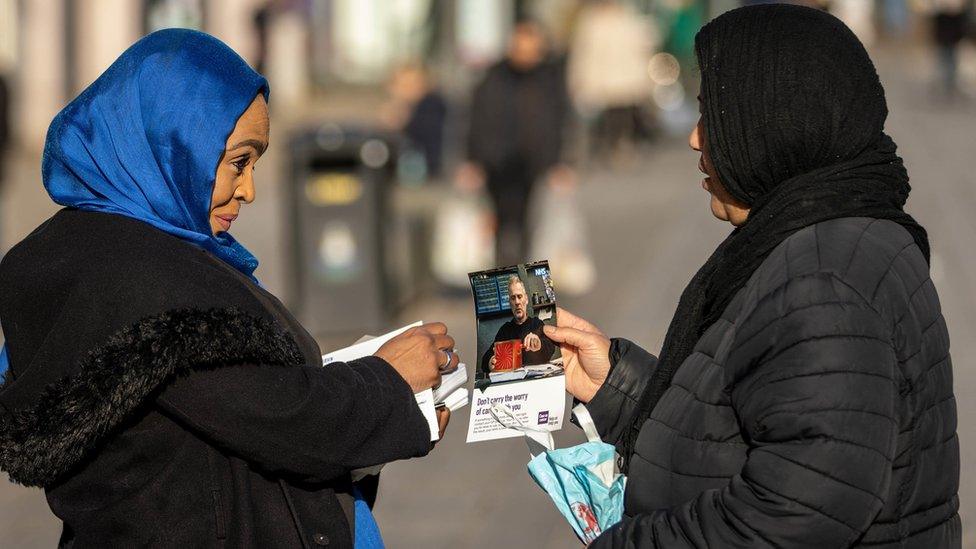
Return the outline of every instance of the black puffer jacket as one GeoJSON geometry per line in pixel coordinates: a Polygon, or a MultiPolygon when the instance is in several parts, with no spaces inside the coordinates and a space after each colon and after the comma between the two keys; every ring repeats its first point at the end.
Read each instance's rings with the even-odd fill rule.
{"type": "Polygon", "coordinates": [[[141,222],[117,215],[63,209],[7,254],[0,266],[0,307],[11,367],[0,393],[0,468],[21,484],[43,487],[52,510],[65,524],[60,546],[78,548],[135,547],[353,547],[355,529],[350,469],[427,454],[430,432],[407,383],[384,360],[374,357],[322,367],[319,346],[274,296],[208,253],[141,222]]]}
{"type": "MultiPolygon", "coordinates": [[[[591,547],[811,547],[960,547],[961,525],[958,513],[959,451],[947,329],[925,260],[908,232],[891,221],[847,217],[817,224],[791,235],[766,259],[716,323],[706,331],[641,430],[630,464],[624,520],[599,538],[591,547]]],[[[616,339],[611,350],[612,374],[588,406],[604,441],[618,445],[656,359],[630,342],[616,339]]]]}

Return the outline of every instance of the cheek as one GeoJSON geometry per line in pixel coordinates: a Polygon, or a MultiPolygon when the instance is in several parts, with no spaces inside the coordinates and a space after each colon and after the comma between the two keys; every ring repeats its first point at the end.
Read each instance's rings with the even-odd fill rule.
{"type": "Polygon", "coordinates": [[[211,210],[227,203],[233,198],[235,174],[233,169],[228,169],[227,167],[221,166],[217,171],[216,177],[211,199],[211,210]]]}

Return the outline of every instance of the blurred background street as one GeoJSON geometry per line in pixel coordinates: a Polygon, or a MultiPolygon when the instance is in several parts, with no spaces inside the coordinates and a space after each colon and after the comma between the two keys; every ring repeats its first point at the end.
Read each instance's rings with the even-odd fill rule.
{"type": "MultiPolygon", "coordinates": [[[[53,115],[142,34],[167,26],[197,27],[222,39],[268,76],[271,86],[272,146],[257,166],[257,201],[243,210],[233,234],[261,260],[257,278],[295,311],[327,351],[417,320],[447,322],[463,358],[474,363],[475,321],[466,272],[526,259],[550,259],[559,303],[615,336],[627,337],[656,353],[684,285],[730,228],[712,217],[687,135],[697,119],[697,79],[691,47],[695,31],[710,17],[743,3],[735,0],[638,0],[620,3],[570,0],[145,0],[0,0],[0,115],[0,254],[57,210],[41,186],[40,161],[45,132],[53,115]],[[494,162],[499,147],[518,161],[494,162]],[[519,136],[501,145],[492,132],[519,136]],[[507,115],[523,123],[505,126],[507,115]]],[[[929,232],[933,248],[931,266],[952,339],[962,461],[961,507],[965,547],[976,547],[971,510],[976,503],[976,353],[976,214],[976,187],[971,183],[976,131],[976,38],[945,36],[946,1],[836,0],[828,4],[866,43],[886,88],[890,113],[887,130],[898,144],[914,186],[907,208],[929,232]]],[[[577,547],[573,532],[526,473],[527,451],[521,439],[464,444],[469,407],[453,415],[447,436],[426,459],[390,464],[383,471],[375,515],[389,547],[577,547]]],[[[61,529],[39,490],[19,487],[0,474],[0,547],[55,547],[61,529]]],[[[561,447],[583,442],[583,434],[568,423],[555,439],[561,447]]]]}

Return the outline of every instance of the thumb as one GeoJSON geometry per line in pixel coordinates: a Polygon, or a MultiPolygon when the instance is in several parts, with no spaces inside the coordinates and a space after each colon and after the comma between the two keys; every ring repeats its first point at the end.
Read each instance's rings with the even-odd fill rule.
{"type": "Polygon", "coordinates": [[[590,341],[591,334],[573,328],[552,326],[546,325],[543,329],[546,335],[551,339],[559,343],[565,343],[578,348],[587,346],[590,341]]]}

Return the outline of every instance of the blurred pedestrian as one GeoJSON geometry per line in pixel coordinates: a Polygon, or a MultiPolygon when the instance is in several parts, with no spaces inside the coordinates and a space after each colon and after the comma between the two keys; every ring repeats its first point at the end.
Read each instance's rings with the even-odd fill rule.
{"type": "Polygon", "coordinates": [[[426,178],[436,178],[441,175],[443,159],[443,140],[448,111],[447,102],[434,84],[428,70],[421,64],[405,64],[395,70],[388,85],[389,100],[383,107],[382,117],[386,125],[401,133],[409,150],[422,156],[426,178]]]}
{"type": "Polygon", "coordinates": [[[831,0],[825,4],[831,13],[847,25],[865,46],[869,47],[874,43],[877,34],[876,27],[876,18],[875,14],[876,2],[864,0],[831,0]]]}
{"type": "Polygon", "coordinates": [[[439,384],[439,368],[457,366],[454,343],[443,323],[415,328],[387,342],[372,356],[322,368],[321,349],[288,310],[253,278],[257,260],[229,234],[234,221],[255,196],[254,166],[269,144],[268,83],[222,42],[197,31],[170,29],[150,34],[125,51],[100,77],[56,116],[48,133],[42,168],[44,186],[53,200],[65,207],[15,247],[0,263],[0,316],[4,321],[9,369],[0,391],[0,467],[16,483],[44,488],[51,511],[64,522],[60,547],[379,547],[382,542],[368,505],[352,481],[351,470],[428,453],[432,434],[413,394],[439,384]]]}
{"type": "Polygon", "coordinates": [[[956,98],[960,91],[958,77],[958,51],[959,45],[967,35],[969,28],[972,5],[971,0],[926,0],[924,6],[927,10],[931,26],[930,33],[937,54],[941,83],[942,92],[946,98],[956,98]]]}
{"type": "MultiPolygon", "coordinates": [[[[661,3],[656,13],[658,21],[664,33],[663,50],[675,56],[679,61],[681,66],[693,66],[694,58],[694,37],[706,19],[706,3],[696,0],[669,0],[661,3]]],[[[685,75],[690,75],[694,71],[683,71],[685,75]]]]}
{"type": "Polygon", "coordinates": [[[642,106],[650,97],[651,81],[648,75],[648,64],[659,39],[654,24],[639,14],[631,7],[616,0],[592,0],[586,4],[580,14],[570,48],[568,72],[569,90],[577,109],[585,119],[592,120],[591,152],[600,160],[611,160],[626,157],[642,124],[642,106]]]}
{"type": "Polygon", "coordinates": [[[0,70],[0,193],[4,185],[6,174],[5,170],[6,166],[6,159],[11,141],[11,106],[10,89],[7,77],[4,71],[0,70]]]}
{"type": "MultiPolygon", "coordinates": [[[[9,88],[5,73],[0,69],[0,198],[3,198],[4,185],[6,181],[6,157],[8,153],[11,132],[10,131],[10,103],[9,88]]],[[[5,347],[0,348],[0,387],[3,384],[9,365],[5,347]]],[[[2,328],[0,328],[0,344],[2,344],[2,328]]],[[[0,257],[5,250],[0,249],[0,257]]]]}
{"type": "Polygon", "coordinates": [[[485,184],[495,207],[497,219],[496,260],[501,265],[515,264],[526,259],[528,240],[528,217],[530,196],[537,181],[544,178],[555,184],[562,184],[571,179],[571,171],[562,162],[564,136],[569,110],[564,61],[550,56],[547,38],[541,26],[533,20],[521,20],[516,25],[509,41],[506,57],[490,68],[474,92],[470,107],[470,123],[467,152],[468,161],[459,172],[459,180],[467,186],[485,184]]]}
{"type": "Polygon", "coordinates": [[[908,0],[882,0],[881,7],[885,34],[889,37],[895,39],[900,39],[906,37],[909,31],[910,22],[908,0]]]}
{"type": "Polygon", "coordinates": [[[748,6],[779,3],[796,5],[822,9],[826,9],[832,0],[742,0],[742,6],[748,6]]]}
{"type": "Polygon", "coordinates": [[[697,152],[713,216],[736,227],[683,290],[658,359],[627,340],[611,340],[591,324],[564,311],[557,313],[558,327],[545,327],[548,337],[562,344],[567,390],[585,404],[603,441],[616,446],[627,474],[624,517],[589,545],[593,548],[810,547],[959,548],[962,534],[958,499],[960,456],[948,330],[929,271],[930,246],[926,231],[904,209],[911,189],[905,167],[884,127],[888,110],[876,69],[855,34],[829,13],[804,7],[776,4],[738,8],[716,18],[697,34],[696,50],[701,70],[700,119],[688,141],[697,152]]]}
{"type": "Polygon", "coordinates": [[[269,50],[269,37],[272,20],[275,13],[276,4],[276,0],[266,0],[253,11],[252,18],[252,24],[254,32],[255,56],[255,70],[263,75],[267,69],[269,50]]]}

